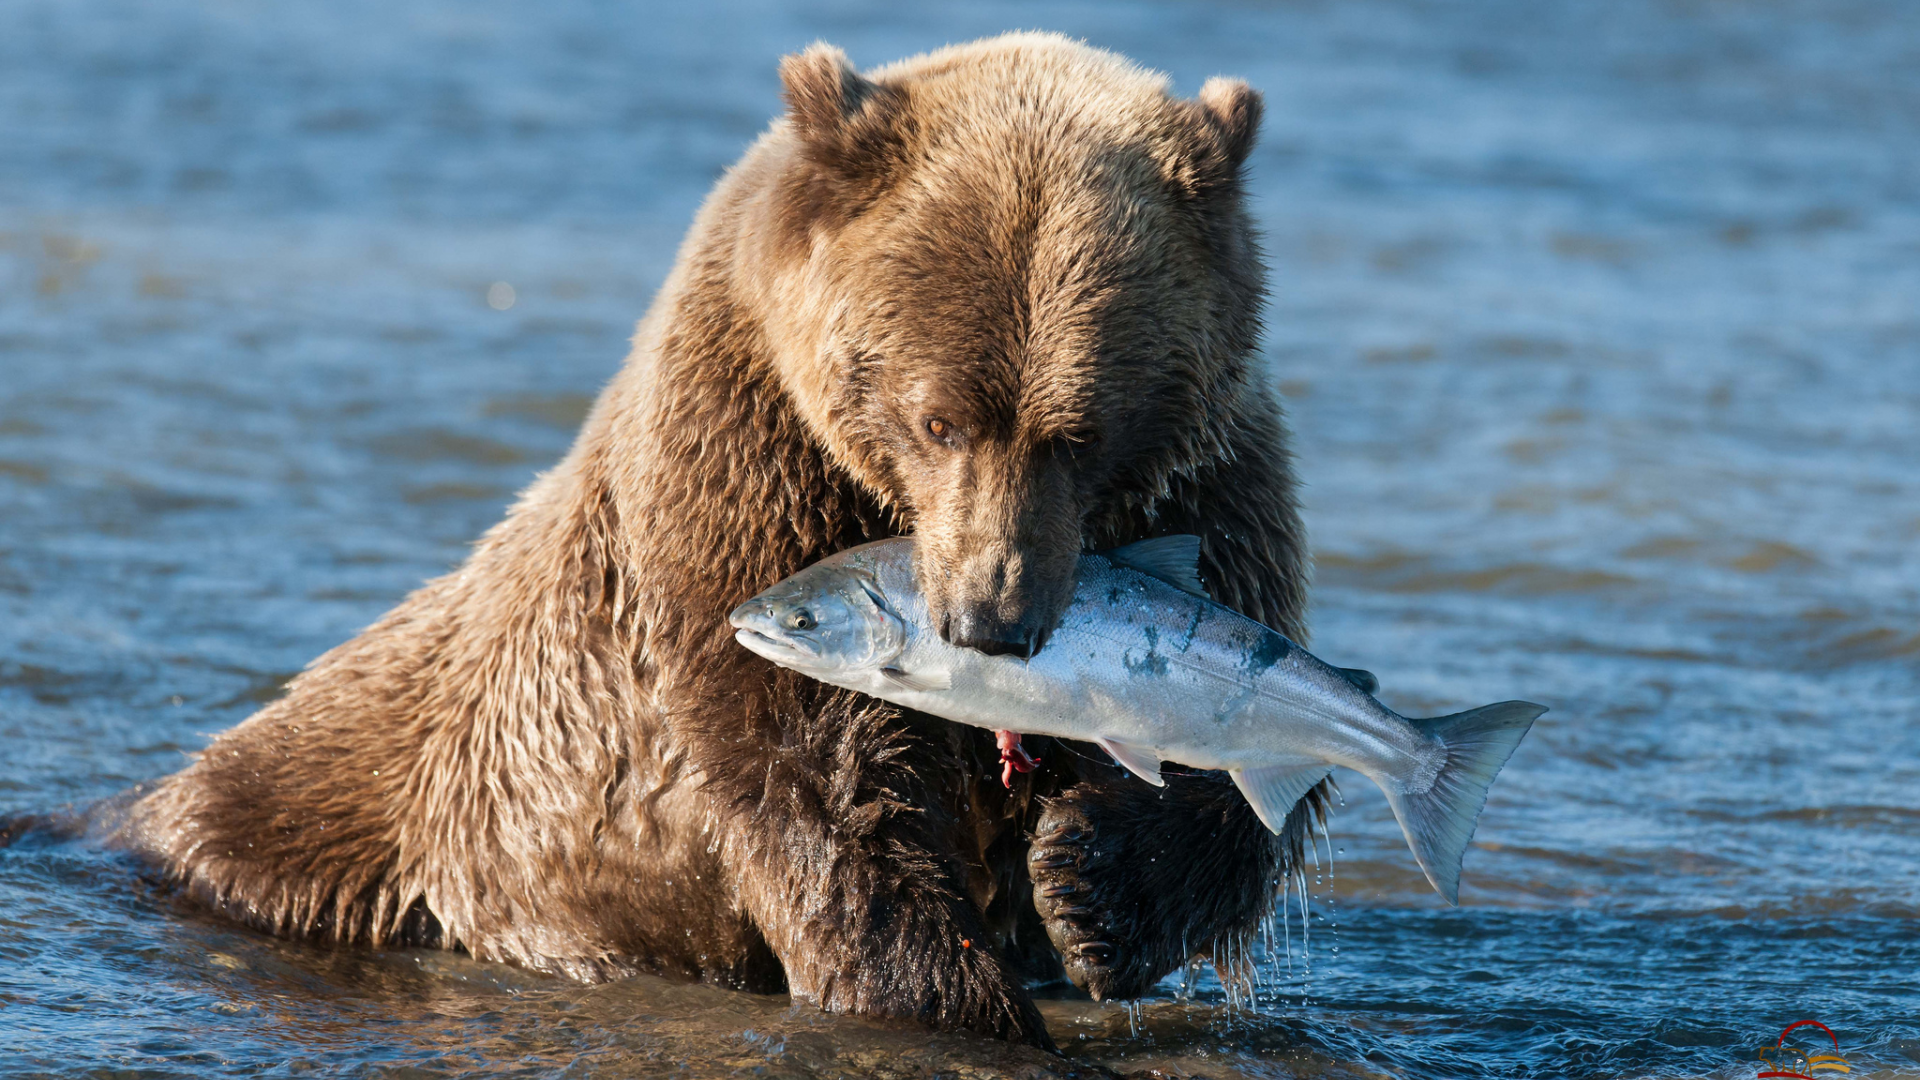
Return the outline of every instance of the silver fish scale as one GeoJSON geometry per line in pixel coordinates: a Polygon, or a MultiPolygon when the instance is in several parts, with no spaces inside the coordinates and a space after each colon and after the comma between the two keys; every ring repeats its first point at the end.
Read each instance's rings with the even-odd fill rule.
{"type": "MultiPolygon", "coordinates": [[[[872,551],[867,566],[908,626],[909,643],[898,663],[906,672],[940,671],[952,678],[933,711],[967,723],[1085,741],[1108,738],[1191,767],[1217,769],[1338,763],[1385,782],[1406,782],[1432,771],[1438,750],[1409,723],[1354,687],[1345,677],[1278,633],[1229,609],[1101,556],[1083,557],[1073,601],[1044,649],[1030,661],[949,646],[933,631],[905,547],[872,551]]],[[[889,694],[910,706],[914,695],[889,694]]]]}
{"type": "Polygon", "coordinates": [[[1081,558],[1074,597],[1045,648],[1029,661],[951,646],[936,633],[913,573],[911,539],[882,540],[821,561],[742,604],[729,616],[742,646],[816,678],[961,723],[1098,743],[1128,770],[1158,785],[1162,761],[1227,771],[1265,825],[1278,834],[1295,802],[1337,764],[1357,770],[1382,788],[1425,875],[1448,902],[1457,902],[1461,863],[1490,784],[1545,706],[1523,701],[1499,702],[1447,716],[1411,721],[1390,711],[1339,672],[1271,629],[1128,564],[1150,565],[1171,579],[1190,580],[1199,541],[1176,536],[1081,558]]]}

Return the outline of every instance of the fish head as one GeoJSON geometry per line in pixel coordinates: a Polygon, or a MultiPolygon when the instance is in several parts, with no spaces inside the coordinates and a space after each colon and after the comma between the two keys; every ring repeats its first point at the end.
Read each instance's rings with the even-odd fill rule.
{"type": "Polygon", "coordinates": [[[906,649],[907,627],[888,601],[876,577],[863,568],[834,560],[804,569],[736,607],[728,616],[738,642],[749,650],[777,664],[821,680],[842,685],[891,664],[906,649]]]}

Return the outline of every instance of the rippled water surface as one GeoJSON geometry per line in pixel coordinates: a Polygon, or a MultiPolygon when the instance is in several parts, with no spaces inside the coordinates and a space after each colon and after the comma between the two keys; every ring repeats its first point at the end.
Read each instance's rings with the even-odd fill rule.
{"type": "Polygon", "coordinates": [[[1030,1075],[1752,1077],[1759,1048],[1802,1017],[1831,1026],[1856,1076],[1920,1075],[1920,99],[1920,18],[1907,2],[972,4],[947,10],[844,3],[684,4],[6,0],[0,17],[0,814],[85,805],[162,774],[273,695],[288,675],[458,559],[522,484],[557,459],[661,276],[701,194],[777,109],[776,57],[824,37],[867,64],[1010,27],[1056,27],[1168,71],[1186,94],[1216,72],[1244,75],[1269,95],[1253,184],[1274,270],[1267,350],[1294,417],[1318,566],[1315,650],[1382,673],[1387,703],[1418,715],[1519,695],[1553,704],[1493,790],[1456,910],[1424,887],[1376,791],[1350,778],[1303,929],[1297,913],[1253,1003],[1231,1008],[1210,972],[1170,980],[1141,1008],[1045,1002],[1068,1059],[820,1014],[788,1002],[646,979],[582,988],[445,953],[336,951],[277,942],[174,907],[98,846],[31,836],[0,851],[0,1074],[28,1076],[1030,1075]]]}

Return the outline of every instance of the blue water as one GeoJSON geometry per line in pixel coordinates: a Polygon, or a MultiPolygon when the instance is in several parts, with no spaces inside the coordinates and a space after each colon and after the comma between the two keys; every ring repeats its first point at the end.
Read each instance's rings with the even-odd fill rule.
{"type": "Polygon", "coordinates": [[[34,837],[0,851],[0,1074],[27,1076],[868,1076],[1143,1073],[1164,1076],[1752,1077],[1783,1026],[1812,1017],[1834,1029],[1856,1077],[1920,1076],[1920,224],[1920,17],[1904,0],[1405,3],[649,4],[4,0],[0,19],[0,815],[85,805],[167,772],[423,579],[452,566],[522,484],[561,455],[715,176],[777,112],[776,58],[823,37],[865,65],[1012,27],[1058,28],[1167,71],[1184,94],[1215,73],[1243,75],[1268,95],[1251,185],[1274,271],[1266,350],[1293,417],[1317,562],[1315,650],[1382,674],[1388,704],[1417,715],[1518,695],[1553,704],[1494,788],[1455,910],[1427,890],[1371,786],[1351,778],[1311,885],[1307,942],[1297,908],[1250,1002],[1204,972],[1171,979],[1143,1006],[1043,1003],[1068,1059],[820,1014],[785,1001],[643,979],[584,988],[447,953],[337,951],[274,941],[177,906],[99,845],[34,837]]]}

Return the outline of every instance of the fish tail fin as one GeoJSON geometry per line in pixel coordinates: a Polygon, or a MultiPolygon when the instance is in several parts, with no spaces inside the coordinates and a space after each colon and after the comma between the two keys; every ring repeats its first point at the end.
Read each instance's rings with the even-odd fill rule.
{"type": "Polygon", "coordinates": [[[1410,847],[1430,883],[1451,904],[1457,904],[1459,880],[1464,854],[1486,801],[1490,785],[1536,718],[1548,710],[1545,706],[1523,701],[1506,701],[1446,716],[1409,721],[1419,730],[1442,745],[1446,756],[1428,788],[1420,793],[1396,791],[1394,785],[1382,785],[1410,847]]]}

